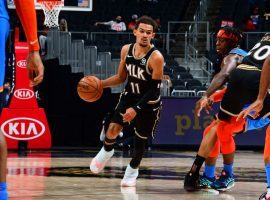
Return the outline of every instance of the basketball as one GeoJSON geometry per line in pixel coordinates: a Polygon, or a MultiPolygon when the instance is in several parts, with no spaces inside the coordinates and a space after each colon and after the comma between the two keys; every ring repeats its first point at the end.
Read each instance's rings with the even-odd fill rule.
{"type": "Polygon", "coordinates": [[[103,92],[103,88],[101,84],[101,80],[98,78],[94,76],[84,76],[79,82],[77,86],[77,92],[80,98],[85,101],[88,102],[94,102],[96,101],[102,96],[103,92]]]}

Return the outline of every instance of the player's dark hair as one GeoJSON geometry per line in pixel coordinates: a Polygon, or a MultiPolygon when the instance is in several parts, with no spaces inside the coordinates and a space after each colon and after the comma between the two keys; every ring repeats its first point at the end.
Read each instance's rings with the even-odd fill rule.
{"type": "Polygon", "coordinates": [[[136,29],[138,28],[140,23],[149,24],[147,25],[152,25],[153,27],[153,32],[156,32],[157,28],[157,22],[156,24],[155,20],[148,16],[142,16],[139,18],[138,19],[136,23],[135,28],[136,29]]]}

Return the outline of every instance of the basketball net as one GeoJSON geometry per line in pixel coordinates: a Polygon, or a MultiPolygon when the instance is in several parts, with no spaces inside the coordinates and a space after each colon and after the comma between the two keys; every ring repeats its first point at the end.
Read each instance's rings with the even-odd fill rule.
{"type": "Polygon", "coordinates": [[[44,12],[45,18],[44,25],[50,28],[54,27],[58,27],[59,26],[58,21],[59,14],[61,9],[64,4],[64,1],[60,0],[37,0],[37,2],[42,8],[44,12]]]}

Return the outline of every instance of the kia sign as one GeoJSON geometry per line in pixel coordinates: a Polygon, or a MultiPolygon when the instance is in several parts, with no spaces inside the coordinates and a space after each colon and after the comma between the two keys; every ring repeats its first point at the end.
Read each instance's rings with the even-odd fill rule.
{"type": "Polygon", "coordinates": [[[19,89],[15,90],[14,95],[16,98],[24,100],[32,98],[34,96],[34,92],[32,90],[24,88],[19,89]]]}
{"type": "Polygon", "coordinates": [[[26,60],[20,60],[17,62],[17,66],[21,68],[26,68],[26,60]]]}
{"type": "Polygon", "coordinates": [[[26,149],[47,149],[51,148],[51,136],[49,127],[47,121],[45,112],[43,108],[39,108],[34,90],[32,86],[30,86],[29,81],[27,66],[27,58],[29,51],[29,46],[27,42],[20,41],[19,29],[16,26],[14,33],[15,39],[14,43],[15,51],[15,75],[14,79],[15,83],[8,107],[3,108],[0,117],[0,132],[2,131],[4,136],[5,136],[8,149],[16,149],[20,148],[20,141],[26,141],[26,149]]]}
{"type": "Polygon", "coordinates": [[[17,140],[31,140],[39,137],[42,136],[45,131],[45,125],[41,122],[38,120],[31,118],[23,117],[19,117],[17,118],[13,118],[6,121],[1,125],[1,129],[4,135],[9,138],[17,140]]]}

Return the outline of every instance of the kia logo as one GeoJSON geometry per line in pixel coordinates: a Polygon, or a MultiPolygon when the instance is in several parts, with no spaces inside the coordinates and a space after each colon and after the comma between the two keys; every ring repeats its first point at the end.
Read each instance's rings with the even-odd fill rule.
{"type": "Polygon", "coordinates": [[[6,121],[1,125],[1,130],[6,137],[16,140],[31,140],[40,137],[45,131],[45,127],[43,123],[38,120],[31,118],[23,117],[19,117],[17,118],[13,118],[6,121]]]}
{"type": "Polygon", "coordinates": [[[32,98],[34,96],[34,92],[32,90],[24,88],[16,90],[15,89],[14,95],[16,98],[24,100],[32,98]]]}
{"type": "Polygon", "coordinates": [[[17,62],[17,66],[21,68],[26,68],[26,60],[20,60],[17,62]]]}

